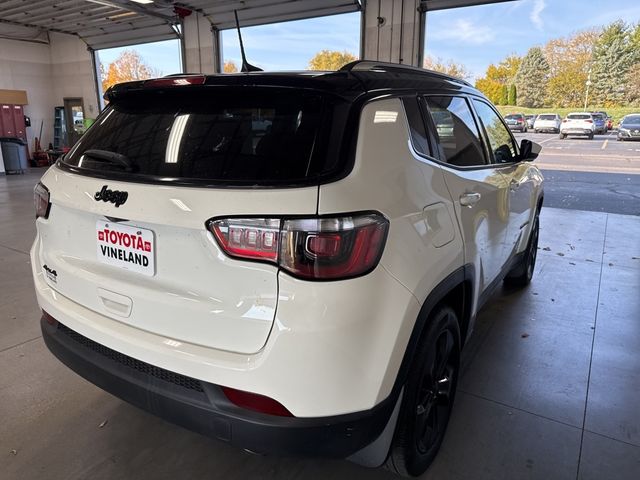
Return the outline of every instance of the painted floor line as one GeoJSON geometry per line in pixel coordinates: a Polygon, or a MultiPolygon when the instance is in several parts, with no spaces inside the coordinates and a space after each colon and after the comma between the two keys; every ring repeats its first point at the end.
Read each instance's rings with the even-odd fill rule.
{"type": "Polygon", "coordinates": [[[608,139],[604,141],[602,146],[601,148],[602,150],[606,149],[606,148],[608,144],[609,140],[608,139]]]}

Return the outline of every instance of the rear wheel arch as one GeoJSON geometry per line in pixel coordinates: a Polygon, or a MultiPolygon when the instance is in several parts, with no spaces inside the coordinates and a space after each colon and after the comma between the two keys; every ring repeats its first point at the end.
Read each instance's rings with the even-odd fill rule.
{"type": "Polygon", "coordinates": [[[460,346],[464,345],[470,327],[472,315],[471,311],[473,295],[474,275],[474,268],[470,264],[461,267],[454,271],[438,284],[429,294],[423,303],[413,328],[394,386],[394,390],[399,392],[402,387],[406,382],[409,372],[430,316],[440,305],[447,305],[454,310],[458,318],[460,333],[460,346]]]}

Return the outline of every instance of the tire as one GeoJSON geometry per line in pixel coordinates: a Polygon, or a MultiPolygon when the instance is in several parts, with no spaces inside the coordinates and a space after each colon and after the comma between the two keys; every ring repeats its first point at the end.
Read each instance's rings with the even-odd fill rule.
{"type": "Polygon", "coordinates": [[[594,134],[592,133],[588,135],[588,139],[591,140],[595,139],[594,138],[594,134]]]}
{"type": "Polygon", "coordinates": [[[419,476],[425,472],[436,456],[441,445],[451,413],[455,397],[460,363],[460,333],[458,320],[455,311],[445,305],[436,308],[429,317],[411,368],[405,389],[397,426],[385,467],[401,476],[419,476]]]}
{"type": "Polygon", "coordinates": [[[504,280],[505,284],[512,286],[523,287],[527,286],[531,281],[534,272],[537,255],[539,232],[539,214],[536,213],[528,244],[522,262],[515,266],[507,275],[504,280]]]}
{"type": "Polygon", "coordinates": [[[539,130],[534,129],[534,133],[537,134],[539,133],[539,130]]]}

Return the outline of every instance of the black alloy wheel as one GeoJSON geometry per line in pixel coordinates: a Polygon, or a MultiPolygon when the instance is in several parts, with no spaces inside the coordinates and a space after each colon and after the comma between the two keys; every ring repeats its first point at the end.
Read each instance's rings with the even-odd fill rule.
{"type": "Polygon", "coordinates": [[[413,363],[405,389],[402,405],[394,438],[386,465],[389,470],[404,476],[418,476],[425,472],[434,459],[442,443],[454,403],[460,363],[460,333],[457,315],[450,307],[444,305],[439,307],[430,315],[413,363]]]}

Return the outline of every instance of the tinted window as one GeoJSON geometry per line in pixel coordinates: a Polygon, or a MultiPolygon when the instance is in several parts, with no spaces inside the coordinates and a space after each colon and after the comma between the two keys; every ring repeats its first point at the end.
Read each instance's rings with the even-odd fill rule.
{"type": "Polygon", "coordinates": [[[640,124],[640,115],[631,115],[633,116],[628,116],[623,119],[622,124],[625,125],[636,124],[640,124]]]}
{"type": "Polygon", "coordinates": [[[201,91],[199,95],[154,90],[132,93],[112,104],[65,157],[64,163],[91,172],[125,177],[134,181],[143,179],[198,180],[212,183],[265,184],[300,181],[324,173],[334,167],[339,157],[340,135],[332,143],[327,139],[344,129],[336,108],[319,95],[293,92],[232,90],[224,88],[224,94],[201,91]]]}
{"type": "Polygon", "coordinates": [[[467,101],[461,97],[432,96],[425,99],[439,139],[440,154],[443,160],[452,165],[465,167],[482,165],[486,164],[477,127],[467,101]]]}
{"type": "Polygon", "coordinates": [[[474,100],[476,111],[484,128],[496,163],[510,163],[516,161],[518,153],[508,129],[501,120],[497,113],[485,102],[474,100]]]}
{"type": "Polygon", "coordinates": [[[512,114],[505,116],[505,119],[514,120],[522,120],[523,118],[523,116],[519,114],[512,114]]]}
{"type": "Polygon", "coordinates": [[[555,120],[556,118],[556,116],[554,115],[540,115],[538,118],[538,119],[543,120],[555,120]]]}
{"type": "Polygon", "coordinates": [[[593,119],[592,118],[590,114],[571,114],[567,116],[568,119],[581,120],[593,119]]]}
{"type": "Polygon", "coordinates": [[[427,155],[431,155],[424,123],[416,97],[404,97],[403,101],[409,125],[411,136],[413,146],[417,152],[427,155]]]}

